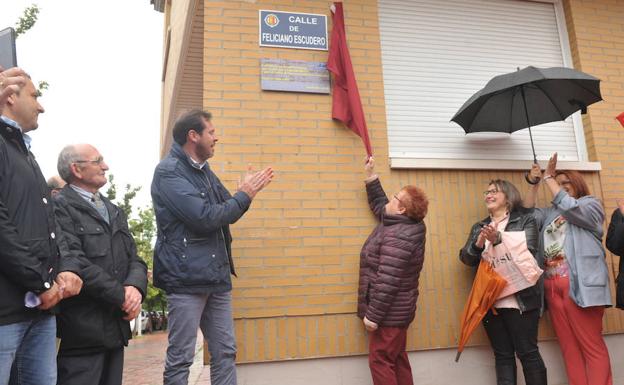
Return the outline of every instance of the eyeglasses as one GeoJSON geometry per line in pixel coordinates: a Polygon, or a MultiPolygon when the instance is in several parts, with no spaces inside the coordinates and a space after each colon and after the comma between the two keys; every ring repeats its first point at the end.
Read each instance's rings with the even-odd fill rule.
{"type": "Polygon", "coordinates": [[[396,194],[392,196],[394,197],[394,198],[402,204],[404,205],[404,204],[400,198],[398,198],[398,196],[396,194]]]}
{"type": "Polygon", "coordinates": [[[96,165],[100,165],[104,162],[104,158],[101,156],[93,160],[77,160],[73,162],[76,163],[90,163],[96,165]]]}
{"type": "Polygon", "coordinates": [[[571,185],[571,181],[569,180],[563,180],[558,183],[561,185],[571,185]]]}
{"type": "Polygon", "coordinates": [[[483,192],[484,196],[493,195],[499,192],[499,190],[497,189],[490,189],[492,190],[487,190],[483,192]]]}

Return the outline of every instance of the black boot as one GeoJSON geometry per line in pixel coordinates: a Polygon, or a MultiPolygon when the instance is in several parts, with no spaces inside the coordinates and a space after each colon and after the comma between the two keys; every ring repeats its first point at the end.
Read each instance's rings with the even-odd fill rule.
{"type": "Polygon", "coordinates": [[[497,385],[517,385],[516,374],[517,370],[515,365],[496,365],[496,371],[497,385]]]}
{"type": "Polygon", "coordinates": [[[527,368],[523,367],[523,371],[526,385],[547,385],[547,370],[545,367],[527,368]]]}

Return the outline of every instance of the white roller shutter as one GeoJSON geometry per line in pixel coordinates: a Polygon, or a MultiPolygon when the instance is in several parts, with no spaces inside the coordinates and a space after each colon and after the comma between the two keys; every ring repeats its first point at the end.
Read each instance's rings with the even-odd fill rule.
{"type": "MultiPolygon", "coordinates": [[[[567,51],[567,38],[559,35],[566,29],[557,23],[556,3],[512,0],[378,0],[390,158],[402,158],[460,160],[529,160],[533,158],[527,129],[509,135],[484,133],[466,135],[461,127],[449,121],[461,105],[494,76],[531,65],[539,67],[565,66],[569,61],[567,51]]],[[[584,140],[579,117],[567,120],[537,126],[532,130],[538,159],[546,159],[557,150],[560,160],[574,162],[586,160],[584,140]]]]}

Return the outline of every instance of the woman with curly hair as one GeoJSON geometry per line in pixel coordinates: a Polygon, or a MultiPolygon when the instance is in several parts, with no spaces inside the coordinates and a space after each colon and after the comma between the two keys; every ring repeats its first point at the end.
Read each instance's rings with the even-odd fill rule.
{"type": "Polygon", "coordinates": [[[358,297],[358,316],[363,319],[364,326],[369,333],[369,363],[374,385],[413,385],[411,369],[406,351],[407,328],[414,318],[418,293],[418,282],[424,259],[425,239],[426,228],[423,220],[427,212],[428,201],[423,191],[415,186],[405,186],[388,200],[374,169],[374,161],[371,156],[366,163],[366,189],[370,207],[379,222],[364,244],[360,256],[360,271],[358,297]]]}

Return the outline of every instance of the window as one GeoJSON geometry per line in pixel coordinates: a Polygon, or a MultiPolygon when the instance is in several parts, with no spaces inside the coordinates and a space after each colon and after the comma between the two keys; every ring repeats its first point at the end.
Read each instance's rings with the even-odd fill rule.
{"type": "MultiPolygon", "coordinates": [[[[532,155],[528,129],[518,131],[512,134],[488,133],[465,134],[462,128],[449,120],[469,97],[484,86],[491,77],[531,65],[538,67],[571,66],[562,6],[558,0],[540,2],[512,0],[379,0],[379,16],[388,131],[389,153],[393,167],[496,168],[525,168],[532,155]]],[[[585,169],[596,169],[588,166],[585,142],[579,112],[563,121],[538,126],[532,130],[538,159],[544,160],[557,150],[561,163],[586,164],[585,169]]]]}

